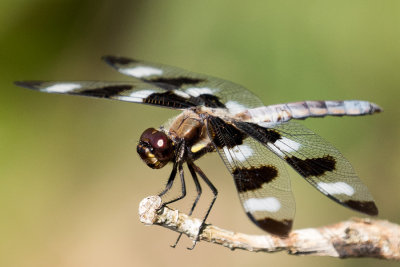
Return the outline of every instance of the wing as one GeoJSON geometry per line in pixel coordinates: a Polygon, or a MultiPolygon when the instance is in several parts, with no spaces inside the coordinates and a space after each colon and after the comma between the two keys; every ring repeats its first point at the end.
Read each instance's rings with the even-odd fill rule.
{"type": "Polygon", "coordinates": [[[237,113],[249,108],[263,106],[262,102],[259,98],[242,86],[232,82],[207,75],[192,72],[179,68],[161,64],[154,63],[122,57],[110,56],[106,56],[102,59],[121,73],[141,80],[147,83],[158,85],[167,89],[178,89],[183,92],[191,95],[195,97],[202,94],[209,94],[217,97],[219,101],[232,111],[233,113],[237,113]]]}
{"type": "Polygon", "coordinates": [[[205,101],[202,102],[200,97],[193,99],[190,95],[181,93],[176,90],[166,90],[155,85],[146,83],[140,81],[124,82],[87,81],[25,81],[15,82],[16,85],[27,88],[49,93],[54,93],[86,96],[93,97],[111,99],[159,106],[177,109],[183,109],[203,104],[205,101]],[[193,100],[199,100],[198,104],[193,100]]]}
{"type": "Polygon", "coordinates": [[[360,212],[370,215],[378,215],[378,210],[373,199],[367,188],[357,176],[350,163],[339,151],[326,141],[316,134],[302,125],[295,122],[290,122],[264,127],[259,124],[240,122],[235,122],[236,126],[257,140],[285,161],[299,173],[305,179],[322,193],[340,204],[360,212]]]}
{"type": "Polygon", "coordinates": [[[282,160],[275,156],[270,150],[254,139],[245,135],[236,128],[230,124],[217,117],[209,117],[207,125],[209,135],[213,142],[218,152],[234,179],[241,203],[248,217],[258,226],[265,231],[281,236],[287,236],[291,229],[295,211],[295,202],[290,187],[290,183],[288,174],[282,160]]]}
{"type": "Polygon", "coordinates": [[[102,58],[109,64],[120,72],[127,75],[136,78],[132,81],[128,82],[82,81],[67,81],[63,82],[41,81],[26,81],[16,82],[16,85],[44,92],[78,95],[105,98],[147,104],[177,109],[184,109],[197,106],[205,106],[213,108],[228,108],[230,112],[235,114],[247,109],[263,105],[261,101],[254,95],[243,87],[234,83],[202,74],[198,74],[174,67],[165,65],[146,62],[119,57],[107,56],[102,58]]]}

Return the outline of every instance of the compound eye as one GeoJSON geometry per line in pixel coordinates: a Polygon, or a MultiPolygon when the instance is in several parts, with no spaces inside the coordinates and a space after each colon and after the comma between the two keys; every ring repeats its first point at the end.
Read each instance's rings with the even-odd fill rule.
{"type": "Polygon", "coordinates": [[[147,142],[148,142],[153,138],[154,134],[158,132],[156,129],[152,128],[149,128],[145,130],[142,134],[140,138],[140,141],[147,142]]]}
{"type": "Polygon", "coordinates": [[[171,142],[167,135],[163,132],[157,130],[153,128],[148,128],[150,129],[145,130],[141,136],[140,141],[148,144],[149,145],[149,149],[154,149],[155,154],[157,152],[163,153],[170,149],[171,147],[171,142]]]}
{"type": "Polygon", "coordinates": [[[150,142],[151,146],[158,150],[164,150],[168,148],[169,146],[169,141],[167,135],[162,132],[159,131],[152,135],[150,142]]]}
{"type": "Polygon", "coordinates": [[[172,160],[174,156],[173,145],[172,141],[168,137],[164,132],[157,130],[153,128],[149,128],[142,133],[139,143],[137,147],[137,151],[140,156],[145,162],[149,167],[157,169],[161,168],[167,164],[168,162],[172,160]]]}

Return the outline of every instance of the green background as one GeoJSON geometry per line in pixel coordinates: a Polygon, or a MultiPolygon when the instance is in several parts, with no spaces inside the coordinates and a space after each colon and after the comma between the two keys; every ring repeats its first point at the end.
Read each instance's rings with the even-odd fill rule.
{"type": "MultiPolygon", "coordinates": [[[[120,55],[159,62],[227,79],[244,85],[259,96],[266,104],[305,100],[361,99],[376,102],[384,108],[384,113],[368,117],[311,119],[304,123],[335,145],[350,161],[375,198],[380,211],[380,218],[400,223],[400,176],[398,167],[400,154],[399,98],[400,80],[400,1],[194,1],[16,0],[1,0],[0,8],[0,266],[58,267],[121,266],[241,266],[245,264],[252,266],[394,266],[394,263],[372,259],[355,259],[343,260],[319,257],[293,257],[284,253],[270,254],[233,251],[201,241],[193,252],[185,249],[192,244],[185,236],[175,250],[169,247],[175,240],[177,233],[158,227],[146,227],[139,222],[136,210],[141,199],[162,189],[170,169],[151,170],[141,162],[135,151],[138,138],[144,129],[161,125],[174,111],[120,102],[61,95],[44,94],[19,88],[11,83],[15,80],[129,80],[101,62],[100,57],[105,54],[120,55]]],[[[208,221],[223,228],[253,234],[263,234],[245,216],[238,200],[232,179],[217,155],[210,155],[199,161],[200,165],[221,192],[208,221]]],[[[363,215],[341,207],[320,194],[291,171],[297,210],[294,228],[316,227],[363,215]]],[[[194,197],[194,185],[189,182],[190,195],[176,206],[186,211],[194,197]]],[[[202,217],[211,195],[206,191],[196,216],[202,217]]]]}

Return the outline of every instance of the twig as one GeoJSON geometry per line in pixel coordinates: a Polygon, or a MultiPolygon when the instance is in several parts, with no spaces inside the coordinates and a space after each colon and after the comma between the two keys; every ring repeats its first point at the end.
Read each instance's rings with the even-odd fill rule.
{"type": "MultiPolygon", "coordinates": [[[[383,220],[361,219],[355,218],[350,220],[341,222],[331,225],[318,228],[311,228],[292,231],[287,238],[282,238],[272,235],[267,234],[263,235],[249,235],[240,233],[236,233],[208,224],[203,229],[199,239],[205,241],[225,246],[231,249],[241,249],[256,252],[271,252],[286,251],[292,255],[303,255],[326,256],[343,258],[356,257],[368,257],[400,261],[400,226],[383,220]]],[[[141,201],[139,208],[140,221],[148,225],[156,224],[187,235],[190,239],[195,239],[200,227],[201,223],[200,219],[193,218],[176,210],[171,209],[162,205],[161,199],[157,196],[149,196],[141,201]]]]}

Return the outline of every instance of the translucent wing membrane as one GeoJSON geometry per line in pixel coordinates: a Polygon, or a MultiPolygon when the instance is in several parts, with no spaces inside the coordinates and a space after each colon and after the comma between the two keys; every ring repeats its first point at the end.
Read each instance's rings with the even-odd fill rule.
{"type": "Polygon", "coordinates": [[[195,97],[202,94],[209,94],[218,97],[219,101],[222,103],[234,113],[237,113],[249,108],[263,106],[262,102],[259,98],[242,86],[232,82],[207,75],[192,72],[179,68],[166,65],[121,57],[111,56],[106,56],[102,58],[109,64],[121,73],[141,80],[150,83],[158,85],[167,89],[179,89],[183,92],[191,95],[195,97]]]}
{"type": "Polygon", "coordinates": [[[216,117],[211,117],[208,121],[208,128],[209,134],[215,145],[219,154],[232,175],[234,179],[239,195],[240,200],[246,213],[255,224],[264,230],[277,235],[286,236],[291,230],[295,209],[295,202],[290,187],[289,177],[282,160],[277,157],[267,148],[257,141],[237,129],[228,123],[216,117]]]}
{"type": "Polygon", "coordinates": [[[285,161],[299,173],[304,178],[321,192],[337,202],[352,209],[371,215],[377,215],[378,211],[373,199],[367,188],[358,177],[349,162],[339,151],[326,141],[316,134],[302,125],[295,122],[290,122],[276,125],[272,127],[263,127],[256,124],[240,122],[234,122],[238,127],[253,137],[285,161]]]}
{"type": "Polygon", "coordinates": [[[67,81],[63,82],[43,81],[24,81],[20,82],[16,82],[16,85],[44,92],[86,96],[111,99],[159,106],[177,109],[185,109],[199,105],[203,105],[211,107],[215,107],[215,103],[219,101],[212,96],[208,97],[204,96],[193,97],[190,95],[177,90],[167,90],[162,88],[157,85],[141,81],[121,82],[89,81],[67,81]]]}
{"type": "Polygon", "coordinates": [[[102,58],[109,64],[121,73],[135,78],[135,80],[129,82],[83,81],[68,81],[62,82],[40,81],[28,81],[16,82],[16,85],[32,89],[50,93],[56,93],[80,95],[105,98],[154,105],[171,108],[179,109],[183,109],[196,106],[204,106],[214,108],[227,108],[232,113],[238,113],[248,108],[262,106],[262,102],[254,95],[243,87],[228,81],[201,74],[191,72],[175,67],[119,57],[107,56],[102,58]]]}

